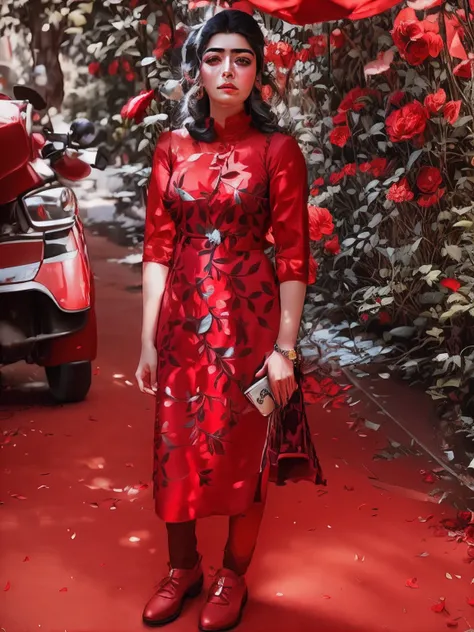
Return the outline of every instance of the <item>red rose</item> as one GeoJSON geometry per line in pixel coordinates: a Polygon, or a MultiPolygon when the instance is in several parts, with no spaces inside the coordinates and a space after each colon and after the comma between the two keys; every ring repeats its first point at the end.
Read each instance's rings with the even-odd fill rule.
{"type": "Polygon", "coordinates": [[[88,71],[90,75],[96,76],[98,75],[100,71],[100,67],[101,67],[99,62],[91,62],[88,67],[88,71]]]}
{"type": "Polygon", "coordinates": [[[392,184],[389,190],[386,195],[387,199],[394,201],[396,203],[400,203],[410,201],[414,199],[414,194],[411,190],[407,179],[403,178],[399,183],[392,184]]]}
{"type": "Polygon", "coordinates": [[[342,29],[337,28],[332,31],[332,32],[330,36],[330,43],[332,47],[338,49],[343,47],[345,43],[346,40],[344,32],[340,30],[342,29]]]}
{"type": "Polygon", "coordinates": [[[440,111],[446,101],[446,92],[441,87],[437,92],[426,96],[424,100],[424,104],[429,113],[435,114],[440,111]]]}
{"type": "Polygon", "coordinates": [[[405,96],[405,92],[400,90],[393,93],[388,97],[388,101],[387,105],[390,106],[390,105],[399,106],[401,102],[405,96]]]}
{"type": "Polygon", "coordinates": [[[344,175],[349,176],[354,176],[356,175],[357,167],[355,163],[347,163],[344,167],[342,171],[343,171],[344,175]]]}
{"type": "Polygon", "coordinates": [[[313,182],[313,186],[323,186],[324,184],[324,179],[321,177],[318,178],[314,180],[316,181],[313,182]]]}
{"type": "Polygon", "coordinates": [[[311,57],[311,52],[309,48],[303,48],[298,52],[297,56],[297,60],[303,63],[305,63],[309,61],[311,57]]]}
{"type": "Polygon", "coordinates": [[[110,63],[108,67],[108,71],[109,75],[113,76],[117,74],[119,67],[119,60],[116,59],[110,63]]]}
{"type": "Polygon", "coordinates": [[[143,91],[138,95],[129,99],[122,109],[121,114],[122,118],[135,120],[138,123],[142,121],[146,111],[154,97],[154,89],[149,91],[143,91]]]}
{"type": "Polygon", "coordinates": [[[417,202],[420,207],[428,208],[434,205],[442,198],[445,193],[446,189],[444,188],[438,188],[434,193],[422,195],[418,198],[417,202]]]}
{"type": "Polygon", "coordinates": [[[309,220],[309,229],[310,239],[314,241],[318,241],[322,239],[323,235],[331,235],[334,230],[333,218],[329,211],[325,208],[316,207],[312,205],[308,206],[309,220]]]}
{"type": "Polygon", "coordinates": [[[309,38],[308,43],[310,46],[311,57],[315,57],[323,55],[327,49],[327,41],[326,36],[322,35],[317,35],[309,38]]]}
{"type": "Polygon", "coordinates": [[[335,185],[339,183],[340,181],[344,179],[345,175],[343,170],[339,172],[334,172],[330,174],[329,181],[331,185],[335,185]]]}
{"type": "Polygon", "coordinates": [[[412,65],[418,65],[424,62],[429,56],[434,57],[438,56],[443,47],[443,42],[438,33],[438,29],[437,25],[432,23],[427,20],[423,21],[419,21],[413,8],[406,8],[399,13],[394,22],[394,27],[391,32],[393,40],[399,51],[402,58],[412,65]]]}
{"type": "Polygon", "coordinates": [[[359,170],[364,173],[370,172],[371,168],[371,163],[369,162],[364,162],[359,165],[359,170]]]}
{"type": "Polygon", "coordinates": [[[408,63],[414,66],[422,64],[429,56],[429,43],[424,35],[423,38],[413,42],[404,50],[400,50],[401,57],[405,59],[408,63]]]}
{"type": "Polygon", "coordinates": [[[164,55],[171,47],[172,35],[172,31],[170,25],[166,22],[161,22],[158,28],[158,36],[157,40],[153,54],[157,59],[161,59],[164,55]]]}
{"type": "Polygon", "coordinates": [[[428,118],[427,111],[420,102],[415,100],[390,114],[386,120],[386,126],[389,137],[392,142],[400,142],[422,136],[425,130],[428,118]]]}
{"type": "Polygon", "coordinates": [[[469,59],[462,61],[457,65],[453,68],[453,74],[463,79],[470,79],[472,76],[472,68],[474,63],[472,59],[469,59]]]}
{"type": "Polygon", "coordinates": [[[374,176],[379,177],[386,171],[387,165],[387,159],[383,158],[376,158],[372,160],[370,164],[370,168],[374,176]]]}
{"type": "Polygon", "coordinates": [[[348,126],[338,126],[332,130],[329,136],[329,139],[332,144],[341,147],[341,148],[345,146],[351,135],[350,130],[348,126]]]}
{"type": "Polygon", "coordinates": [[[279,69],[285,69],[290,70],[294,65],[296,57],[292,47],[288,42],[280,41],[278,42],[272,42],[267,45],[265,52],[266,60],[274,64],[279,69]]]}
{"type": "Polygon", "coordinates": [[[317,263],[312,255],[310,255],[309,262],[309,269],[308,284],[311,285],[315,283],[317,278],[318,263],[317,263]]]}
{"type": "Polygon", "coordinates": [[[324,247],[325,251],[329,253],[330,254],[335,255],[340,254],[341,250],[338,237],[339,236],[335,235],[327,241],[325,242],[324,247]]]}
{"type": "Polygon", "coordinates": [[[424,193],[430,194],[434,193],[438,190],[442,183],[442,176],[439,168],[435,167],[427,167],[429,166],[421,168],[417,177],[416,183],[419,189],[424,193]]]}
{"type": "Polygon", "coordinates": [[[380,313],[379,311],[379,322],[382,324],[388,324],[391,322],[391,318],[389,313],[385,311],[381,311],[380,313]]]}
{"type": "Polygon", "coordinates": [[[346,112],[351,110],[356,112],[365,108],[366,106],[367,97],[378,96],[379,92],[376,90],[365,88],[359,86],[350,90],[341,102],[338,108],[338,112],[346,112]]]}
{"type": "Polygon", "coordinates": [[[334,125],[345,124],[347,124],[347,112],[340,112],[332,118],[334,125]]]}
{"type": "Polygon", "coordinates": [[[458,120],[460,112],[461,104],[461,100],[456,101],[451,101],[447,102],[444,108],[443,113],[444,119],[452,125],[458,120]]]}
{"type": "Polygon", "coordinates": [[[186,40],[188,36],[187,32],[184,28],[180,27],[175,31],[174,36],[174,43],[173,47],[178,48],[182,46],[186,40]]]}
{"type": "Polygon", "coordinates": [[[440,281],[440,285],[455,292],[456,292],[460,289],[461,285],[461,283],[455,279],[451,278],[445,278],[440,281]]]}
{"type": "Polygon", "coordinates": [[[429,51],[429,55],[434,58],[438,57],[444,46],[442,38],[438,33],[432,32],[426,32],[424,37],[428,44],[429,51]]]}

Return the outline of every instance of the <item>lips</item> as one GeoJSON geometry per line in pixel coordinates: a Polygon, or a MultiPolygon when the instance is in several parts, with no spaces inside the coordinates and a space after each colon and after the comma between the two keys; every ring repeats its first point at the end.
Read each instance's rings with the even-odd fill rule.
{"type": "Polygon", "coordinates": [[[230,83],[227,83],[220,85],[218,89],[230,89],[237,90],[237,88],[234,84],[230,83]]]}

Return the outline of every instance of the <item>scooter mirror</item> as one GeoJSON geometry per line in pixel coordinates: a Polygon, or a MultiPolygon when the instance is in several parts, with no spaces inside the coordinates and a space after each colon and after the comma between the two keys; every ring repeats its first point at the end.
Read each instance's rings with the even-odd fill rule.
{"type": "Polygon", "coordinates": [[[91,145],[94,141],[96,136],[94,124],[90,121],[86,119],[77,119],[71,124],[70,131],[70,136],[72,141],[78,143],[80,147],[85,148],[91,145]]]}
{"type": "Polygon", "coordinates": [[[34,109],[40,111],[46,109],[47,105],[45,101],[41,95],[35,90],[26,86],[20,85],[14,85],[13,91],[15,99],[23,101],[28,101],[32,105],[34,109]]]}

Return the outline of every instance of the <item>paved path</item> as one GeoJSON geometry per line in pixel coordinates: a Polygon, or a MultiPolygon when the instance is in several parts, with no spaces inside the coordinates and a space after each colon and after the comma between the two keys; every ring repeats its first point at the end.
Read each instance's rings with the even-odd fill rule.
{"type": "MultiPolygon", "coordinates": [[[[149,484],[152,453],[152,401],[131,385],[137,360],[141,309],[138,272],[107,260],[123,258],[128,252],[96,236],[89,240],[97,277],[100,348],[93,388],[86,403],[65,407],[52,406],[44,389],[42,371],[24,366],[9,367],[4,376],[8,388],[1,395],[0,413],[3,442],[0,465],[0,629],[7,632],[134,632],[143,629],[140,610],[166,568],[165,530],[154,514],[149,484]]],[[[474,597],[473,569],[467,562],[467,545],[449,539],[438,521],[457,514],[449,502],[459,502],[460,491],[452,481],[438,480],[439,473],[427,474],[434,466],[423,454],[373,460],[374,454],[388,448],[390,439],[407,447],[410,439],[364,400],[354,406],[335,409],[316,404],[310,407],[311,424],[329,482],[327,490],[303,484],[271,489],[260,545],[248,579],[252,596],[240,629],[244,632],[287,632],[295,627],[304,632],[438,632],[455,625],[462,632],[474,626],[474,609],[466,600],[474,597]],[[444,598],[447,612],[435,613],[431,607],[444,598]],[[440,505],[438,488],[450,493],[440,505]],[[365,420],[382,425],[376,430],[365,425],[365,420]],[[362,418],[354,428],[355,414],[362,418]]],[[[225,519],[209,519],[200,525],[200,543],[207,567],[218,567],[225,536],[225,519]]],[[[199,601],[189,604],[180,620],[169,627],[172,632],[189,632],[196,629],[199,601]]]]}

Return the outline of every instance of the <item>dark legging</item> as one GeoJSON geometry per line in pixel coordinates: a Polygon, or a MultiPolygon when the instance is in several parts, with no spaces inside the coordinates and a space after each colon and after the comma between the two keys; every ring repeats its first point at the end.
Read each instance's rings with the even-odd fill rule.
{"type": "MultiPolygon", "coordinates": [[[[240,575],[245,574],[251,562],[255,548],[265,506],[264,502],[255,502],[246,513],[229,517],[229,526],[228,537],[224,552],[223,567],[240,575]]],[[[172,568],[181,569],[190,569],[195,566],[199,558],[196,534],[196,520],[182,523],[166,523],[167,528],[170,563],[172,568]]]]}

